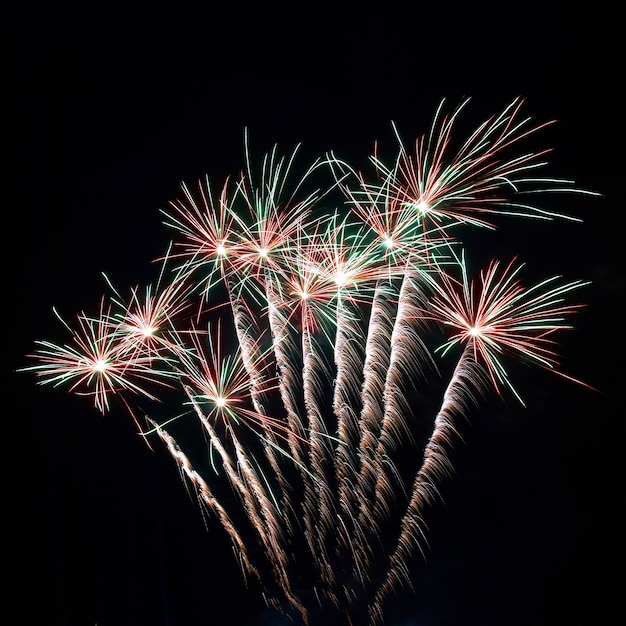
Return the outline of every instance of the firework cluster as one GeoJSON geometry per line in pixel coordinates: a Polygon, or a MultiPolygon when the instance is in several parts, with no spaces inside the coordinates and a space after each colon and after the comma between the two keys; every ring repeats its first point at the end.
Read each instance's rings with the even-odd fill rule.
{"type": "Polygon", "coordinates": [[[369,176],[331,153],[311,164],[302,176],[294,176],[298,148],[285,158],[274,147],[254,177],[246,141],[244,170],[215,191],[207,178],[183,190],[164,213],[164,223],[176,233],[155,285],[132,289],[127,299],[111,286],[95,315],[80,313],[67,344],[39,341],[31,368],[43,384],[61,385],[90,398],[102,413],[110,409],[113,397],[121,400],[147,438],[165,445],[206,508],[215,514],[231,538],[245,575],[259,581],[269,602],[293,612],[304,623],[314,623],[315,615],[343,615],[354,623],[381,623],[388,593],[410,582],[410,559],[427,549],[426,511],[453,470],[449,454],[458,436],[458,420],[487,389],[516,391],[505,369],[508,357],[518,357],[560,374],[553,338],[580,305],[565,303],[564,296],[584,283],[552,277],[531,286],[521,283],[521,262],[495,260],[472,279],[459,233],[467,226],[494,229],[501,214],[545,220],[566,217],[545,211],[528,200],[543,191],[576,191],[569,182],[540,176],[546,152],[526,151],[523,140],[541,129],[519,114],[523,102],[516,100],[499,114],[484,121],[462,142],[455,136],[458,117],[467,101],[447,115],[441,106],[429,130],[409,150],[396,131],[397,152],[390,162],[374,152],[369,176]],[[168,418],[139,414],[140,403],[173,400],[178,405],[168,418]],[[457,351],[457,361],[441,375],[438,355],[457,351]],[[416,444],[412,429],[426,425],[431,433],[424,447],[416,444]],[[420,398],[440,392],[434,413],[420,398]],[[198,455],[198,441],[206,443],[206,454],[198,455]],[[444,337],[433,347],[431,336],[444,337]]]}

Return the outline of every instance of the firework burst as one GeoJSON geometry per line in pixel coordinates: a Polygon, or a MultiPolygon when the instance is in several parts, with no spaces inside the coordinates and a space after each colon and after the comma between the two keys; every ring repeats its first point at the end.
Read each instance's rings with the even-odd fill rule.
{"type": "Polygon", "coordinates": [[[469,279],[465,262],[463,258],[459,264],[461,279],[455,279],[450,272],[441,270],[431,282],[435,294],[430,304],[432,317],[453,331],[445,344],[439,348],[444,354],[458,344],[465,344],[470,347],[475,361],[484,365],[495,388],[507,387],[522,401],[509,379],[502,359],[506,354],[537,364],[562,376],[569,377],[558,369],[560,364],[552,336],[557,331],[571,328],[566,319],[583,305],[565,303],[564,295],[589,283],[578,280],[560,284],[560,277],[556,276],[544,280],[531,287],[525,287],[518,276],[524,265],[514,259],[503,268],[500,262],[495,260],[480,274],[478,283],[469,279]]]}
{"type": "Polygon", "coordinates": [[[253,175],[246,133],[245,166],[238,177],[229,177],[216,195],[206,177],[193,190],[183,183],[181,197],[171,202],[164,221],[176,234],[165,260],[174,266],[170,276],[163,266],[156,288],[134,288],[126,302],[117,291],[95,318],[80,314],[69,345],[40,341],[30,368],[44,384],[67,385],[71,391],[91,396],[100,412],[109,410],[111,396],[161,398],[156,392],[163,385],[175,387],[182,398],[170,420],[148,419],[149,431],[168,449],[183,476],[229,534],[245,574],[258,581],[268,602],[298,614],[302,623],[382,624],[386,597],[402,585],[410,585],[411,559],[428,549],[428,507],[442,495],[446,480],[452,475],[451,448],[461,435],[458,419],[490,389],[511,391],[521,400],[507,373],[507,358],[518,358],[574,380],[561,372],[554,337],[580,307],[564,299],[587,283],[552,277],[526,289],[519,278],[522,263],[493,261],[477,278],[470,278],[458,235],[462,226],[496,227],[500,214],[545,220],[563,217],[522,200],[524,194],[545,191],[578,191],[569,182],[536,175],[549,151],[523,151],[523,142],[544,127],[519,116],[523,101],[516,100],[457,143],[458,120],[467,101],[446,115],[441,104],[428,134],[418,138],[411,154],[394,128],[398,144],[395,158],[388,161],[373,151],[373,181],[331,153],[311,164],[300,179],[292,175],[298,149],[282,158],[275,147],[263,160],[259,178],[253,175]],[[440,375],[435,359],[460,347],[461,354],[449,377],[435,415],[424,415],[415,395],[433,393],[429,375],[440,375]],[[202,428],[208,449],[209,468],[196,468],[179,432],[191,421],[202,428]],[[411,432],[418,421],[432,428],[421,451],[411,432]],[[443,344],[432,348],[430,330],[435,326],[447,333],[443,344]],[[323,173],[330,182],[322,191],[310,182],[323,173]],[[213,485],[225,478],[230,497],[213,485]],[[413,461],[407,472],[407,453],[413,461]]]}
{"type": "Polygon", "coordinates": [[[136,350],[135,340],[128,341],[112,327],[110,309],[103,298],[98,317],[90,317],[83,313],[77,316],[78,326],[74,331],[58,316],[71,333],[71,342],[61,345],[46,341],[37,341],[39,348],[30,356],[38,361],[37,365],[23,369],[34,371],[41,380],[41,384],[67,385],[70,392],[92,397],[96,408],[103,413],[109,410],[111,396],[123,396],[126,391],[156,400],[156,396],[150,391],[151,385],[162,385],[175,376],[164,366],[162,357],[136,350]]]}

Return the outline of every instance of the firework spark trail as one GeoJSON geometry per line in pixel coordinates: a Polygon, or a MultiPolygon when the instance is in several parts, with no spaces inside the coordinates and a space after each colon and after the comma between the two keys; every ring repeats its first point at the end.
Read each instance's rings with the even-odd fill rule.
{"type": "Polygon", "coordinates": [[[365,549],[361,545],[359,532],[355,532],[355,525],[359,504],[354,497],[354,490],[357,486],[359,433],[358,428],[358,404],[363,360],[357,320],[358,311],[346,311],[347,304],[339,300],[337,304],[337,320],[335,344],[335,363],[336,367],[335,386],[333,397],[333,412],[337,420],[336,432],[338,441],[335,451],[335,473],[337,484],[337,497],[338,519],[342,521],[337,530],[336,545],[336,556],[344,554],[352,560],[365,549]]]}
{"type": "Polygon", "coordinates": [[[399,291],[396,314],[390,342],[390,357],[385,379],[383,397],[384,407],[378,440],[372,459],[376,479],[373,496],[373,522],[378,523],[388,515],[387,503],[393,499],[395,479],[390,475],[395,473],[392,454],[403,440],[413,441],[407,419],[411,412],[410,408],[406,403],[406,394],[407,376],[416,375],[419,379],[423,374],[422,367],[432,359],[416,330],[416,321],[419,317],[420,303],[423,294],[415,282],[419,279],[408,269],[399,291]]]}
{"type": "MultiPolygon", "coordinates": [[[[229,301],[242,362],[250,382],[250,396],[256,411],[260,416],[266,413],[263,403],[264,396],[263,387],[264,378],[257,365],[263,361],[259,346],[260,342],[257,328],[252,319],[252,315],[244,300],[234,294],[237,287],[232,277],[228,276],[225,280],[228,292],[229,301]]],[[[266,422],[262,422],[266,426],[263,433],[272,440],[274,439],[272,431],[266,422]]]]}
{"type": "MultiPolygon", "coordinates": [[[[289,553],[285,548],[285,536],[280,522],[283,516],[272,500],[272,494],[267,494],[262,482],[250,461],[250,455],[245,451],[237,437],[233,436],[238,467],[246,483],[250,487],[254,502],[250,502],[250,506],[258,506],[260,510],[265,527],[265,536],[271,543],[271,560],[277,583],[281,589],[286,590],[291,602],[298,606],[299,602],[293,592],[288,572],[289,566],[289,553]]],[[[304,607],[300,607],[302,614],[306,613],[304,607]]]]}
{"type": "Polygon", "coordinates": [[[198,492],[204,503],[216,513],[222,526],[228,534],[237,550],[240,561],[244,569],[243,573],[251,575],[260,582],[262,581],[259,571],[251,562],[246,544],[239,533],[225,508],[214,495],[208,484],[193,467],[190,461],[179,446],[172,435],[152,420],[148,420],[161,439],[165,443],[170,454],[198,492]]]}
{"type": "Polygon", "coordinates": [[[455,425],[455,419],[464,415],[470,403],[474,401],[471,389],[481,379],[479,370],[473,360],[471,348],[468,344],[456,366],[444,395],[441,407],[434,421],[433,432],[425,448],[423,463],[416,476],[413,486],[409,503],[400,525],[400,531],[396,546],[391,555],[385,578],[370,604],[370,617],[373,624],[382,621],[382,604],[385,598],[392,590],[401,586],[412,587],[408,565],[414,550],[418,549],[425,559],[425,550],[428,544],[424,514],[426,507],[441,497],[439,488],[443,480],[453,474],[453,467],[450,458],[450,453],[455,441],[462,439],[455,425]]]}
{"type": "Polygon", "coordinates": [[[333,429],[336,436],[336,446],[329,459],[334,471],[333,480],[337,493],[334,505],[339,525],[335,532],[335,551],[337,556],[343,554],[353,561],[355,548],[359,546],[359,532],[355,533],[354,524],[358,507],[353,492],[357,482],[358,468],[358,448],[360,436],[358,430],[358,415],[363,366],[362,307],[370,302],[373,286],[386,271],[368,236],[368,230],[334,214],[329,220],[320,242],[314,241],[311,257],[314,262],[313,272],[318,274],[321,279],[321,285],[317,295],[326,303],[326,316],[331,312],[331,327],[335,327],[333,336],[328,336],[334,358],[332,405],[326,407],[325,412],[332,413],[336,425],[333,429]]]}
{"type": "MultiPolygon", "coordinates": [[[[216,432],[199,405],[196,399],[196,395],[191,388],[185,386],[185,391],[198,417],[210,440],[211,448],[216,450],[222,460],[224,468],[231,483],[237,490],[256,530],[263,540],[271,546],[265,531],[265,526],[257,510],[258,506],[256,501],[252,496],[246,483],[242,481],[228,452],[224,446],[222,440],[216,432]]],[[[227,429],[232,438],[237,439],[233,429],[227,425],[227,429]]]]}
{"type": "MultiPolygon", "coordinates": [[[[334,360],[334,386],[331,410],[336,422],[337,443],[333,456],[334,471],[338,487],[338,498],[339,510],[344,516],[343,521],[346,525],[354,514],[349,493],[354,484],[357,471],[357,458],[354,454],[359,441],[357,412],[362,373],[362,351],[361,310],[363,303],[369,303],[372,286],[379,279],[382,272],[379,256],[375,253],[365,228],[335,214],[329,220],[320,242],[315,242],[313,255],[322,283],[321,294],[327,303],[326,315],[330,312],[334,334],[330,339],[334,360]]],[[[344,547],[347,547],[347,538],[343,537],[344,547]]]]}
{"type": "Polygon", "coordinates": [[[387,282],[383,285],[378,285],[373,296],[366,340],[363,383],[361,394],[361,415],[359,425],[361,436],[359,447],[359,456],[361,460],[361,484],[360,493],[364,490],[365,485],[369,485],[373,488],[374,469],[371,463],[370,452],[375,449],[380,427],[380,416],[383,412],[384,406],[383,400],[385,375],[389,367],[391,339],[394,325],[395,298],[393,294],[396,290],[391,282],[387,282]]]}
{"type": "Polygon", "coordinates": [[[236,467],[221,439],[203,412],[190,388],[186,387],[185,391],[195,410],[198,417],[210,440],[211,444],[220,456],[225,471],[231,483],[239,495],[251,522],[268,554],[268,560],[272,567],[275,579],[291,605],[305,615],[307,611],[293,593],[287,571],[287,556],[282,543],[280,526],[274,505],[266,493],[262,483],[250,464],[248,456],[242,447],[233,428],[227,425],[236,452],[237,462],[236,467]],[[239,471],[244,475],[241,479],[239,471]]]}
{"type": "MultiPolygon", "coordinates": [[[[298,399],[293,392],[298,389],[298,373],[292,357],[296,350],[290,331],[289,321],[281,310],[281,300],[275,293],[273,282],[269,277],[265,282],[265,290],[267,305],[266,315],[272,341],[271,349],[277,374],[277,385],[279,394],[286,417],[285,436],[288,450],[282,450],[274,441],[273,446],[294,462],[302,482],[305,493],[301,514],[298,510],[293,496],[294,486],[278,464],[275,459],[269,459],[281,491],[281,513],[289,538],[294,539],[296,530],[302,529],[299,520],[302,513],[305,532],[312,555],[316,554],[316,547],[312,540],[315,535],[313,519],[310,510],[304,503],[313,497],[312,475],[308,467],[308,436],[300,412],[298,399]]],[[[273,455],[273,450],[266,447],[266,455],[273,455]]]]}
{"type": "MultiPolygon", "coordinates": [[[[258,364],[263,362],[265,355],[260,352],[260,337],[257,338],[258,332],[250,330],[255,327],[250,317],[249,310],[241,298],[234,295],[234,278],[226,278],[231,307],[243,365],[250,381],[250,396],[256,412],[260,415],[267,415],[263,400],[265,395],[263,374],[260,370],[258,364]]],[[[283,472],[278,454],[285,455],[277,439],[277,434],[286,439],[291,451],[292,458],[299,467],[303,467],[299,443],[303,437],[294,429],[295,425],[293,415],[288,422],[288,427],[281,427],[280,432],[276,433],[276,419],[261,419],[263,451],[280,488],[281,513],[288,529],[293,532],[292,521],[296,515],[291,496],[291,488],[283,472]]],[[[284,382],[279,379],[278,385],[281,389],[281,396],[285,399],[284,382]]],[[[273,351],[278,362],[279,349],[274,344],[273,351]]],[[[268,312],[271,321],[276,324],[275,316],[268,312]]],[[[292,414],[286,404],[287,416],[292,414]]],[[[269,285],[266,290],[269,303],[269,285]]]]}
{"type": "MultiPolygon", "coordinates": [[[[251,393],[248,389],[251,383],[244,370],[234,361],[224,373],[216,372],[214,376],[220,384],[213,384],[210,371],[205,374],[209,380],[199,376],[189,366],[187,375],[204,393],[194,395],[190,388],[186,386],[186,391],[191,400],[202,426],[208,434],[211,450],[216,450],[221,459],[224,470],[234,490],[241,502],[271,567],[275,584],[285,593],[289,603],[298,610],[304,610],[288,584],[289,552],[286,548],[282,512],[278,510],[271,485],[260,464],[256,463],[253,451],[243,447],[235,429],[247,419],[264,425],[268,422],[278,428],[283,426],[278,421],[237,406],[237,401],[242,401],[251,393]],[[226,430],[222,441],[230,440],[234,450],[236,465],[210,422],[210,416],[222,418],[226,430]],[[215,406],[208,415],[204,414],[198,402],[207,400],[215,406]],[[231,374],[235,377],[230,381],[231,374]]],[[[218,353],[212,369],[216,369],[223,362],[218,353]]],[[[259,434],[263,447],[266,442],[260,429],[259,434]]]]}
{"type": "Polygon", "coordinates": [[[305,451],[303,450],[306,440],[305,426],[300,415],[298,399],[295,394],[298,387],[299,373],[292,357],[296,350],[290,332],[289,320],[281,311],[281,298],[275,292],[274,287],[268,279],[266,286],[267,308],[268,322],[272,339],[272,349],[276,362],[281,400],[286,413],[289,426],[288,435],[288,441],[290,453],[303,472],[305,464],[305,451]]]}
{"type": "Polygon", "coordinates": [[[335,322],[334,353],[335,372],[332,411],[337,421],[336,433],[338,440],[335,451],[335,472],[338,483],[338,498],[341,512],[349,518],[353,515],[349,494],[356,472],[355,459],[353,452],[358,444],[358,422],[356,414],[356,402],[359,398],[360,378],[362,370],[362,361],[360,345],[359,314],[358,306],[343,296],[344,285],[338,285],[338,290],[334,316],[335,322]]]}
{"type": "Polygon", "coordinates": [[[393,330],[393,312],[395,308],[395,301],[392,283],[378,285],[373,295],[366,339],[365,356],[363,370],[363,384],[361,392],[361,411],[359,423],[360,440],[358,444],[358,475],[353,487],[358,503],[357,520],[354,526],[354,532],[358,534],[357,548],[354,554],[354,564],[359,579],[363,576],[362,572],[367,572],[367,565],[371,560],[372,548],[368,544],[364,529],[373,524],[372,511],[373,494],[376,481],[376,470],[372,457],[377,445],[384,405],[383,397],[385,376],[389,366],[391,338],[393,330]]]}
{"type": "Polygon", "coordinates": [[[315,341],[309,329],[305,327],[302,332],[302,351],[303,359],[302,380],[305,408],[308,421],[309,439],[309,464],[313,477],[314,499],[305,503],[308,515],[314,520],[311,526],[315,535],[309,540],[313,544],[315,558],[320,567],[322,580],[329,586],[333,586],[334,578],[328,551],[328,538],[335,530],[335,512],[333,492],[330,490],[329,477],[333,454],[331,443],[324,418],[324,400],[323,387],[318,376],[326,369],[322,358],[315,346],[315,341]]]}
{"type": "Polygon", "coordinates": [[[326,307],[334,290],[330,291],[319,269],[314,246],[308,245],[309,237],[315,239],[319,231],[316,225],[311,233],[304,235],[300,230],[297,236],[299,254],[289,259],[282,274],[273,276],[267,285],[269,323],[273,339],[273,348],[279,375],[279,388],[291,433],[290,451],[299,466],[303,489],[301,504],[305,538],[313,561],[318,564],[321,578],[330,589],[332,583],[333,573],[328,556],[325,538],[332,531],[333,523],[332,495],[330,491],[328,469],[332,456],[329,433],[323,413],[324,383],[328,378],[329,370],[324,361],[323,350],[316,346],[316,335],[330,343],[328,332],[323,326],[328,322],[326,307]]]}
{"type": "MultiPolygon", "coordinates": [[[[325,162],[320,159],[314,161],[296,183],[292,184],[293,179],[291,172],[300,146],[296,146],[287,160],[285,157],[278,158],[276,144],[271,153],[264,156],[260,185],[255,187],[251,164],[247,130],[244,136],[246,171],[241,178],[240,190],[252,214],[264,221],[271,215],[280,216],[278,220],[281,224],[280,231],[289,236],[300,226],[314,206],[336,186],[332,185],[322,192],[318,187],[304,196],[304,186],[312,176],[325,162]],[[291,224],[285,229],[285,223],[291,224]]],[[[269,234],[273,230],[264,228],[269,234]]]]}

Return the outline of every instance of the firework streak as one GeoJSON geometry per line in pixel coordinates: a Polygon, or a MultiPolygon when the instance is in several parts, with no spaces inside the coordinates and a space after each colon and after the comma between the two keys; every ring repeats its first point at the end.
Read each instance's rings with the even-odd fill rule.
{"type": "Polygon", "coordinates": [[[581,305],[564,303],[563,297],[586,283],[553,277],[526,288],[519,279],[522,263],[495,261],[471,280],[459,232],[465,227],[494,228],[501,214],[544,220],[563,218],[522,199],[542,191],[582,192],[569,182],[539,176],[547,151],[517,151],[522,142],[541,128],[520,117],[521,101],[517,100],[456,144],[455,128],[466,100],[448,116],[440,106],[430,129],[409,152],[399,137],[395,159],[387,163],[374,150],[371,179],[331,153],[313,163],[302,178],[292,175],[298,149],[285,159],[275,149],[264,158],[258,182],[252,175],[247,138],[245,167],[215,194],[206,178],[194,190],[187,186],[164,214],[176,237],[163,259],[157,287],[133,288],[127,302],[113,286],[94,317],[81,312],[68,344],[39,341],[30,368],[43,384],[67,385],[71,391],[91,396],[100,412],[110,410],[112,398],[120,398],[139,425],[132,398],[179,404],[164,420],[151,415],[142,434],[166,446],[184,477],[230,536],[244,574],[259,582],[268,601],[311,625],[317,616],[344,616],[345,623],[382,624],[385,600],[393,590],[411,585],[410,559],[427,551],[427,511],[452,475],[451,450],[461,436],[460,421],[488,390],[517,392],[507,374],[505,359],[516,356],[562,375],[552,336],[581,305]],[[457,349],[461,353],[444,386],[435,358],[457,349]],[[428,416],[415,399],[441,389],[440,408],[428,416]],[[209,451],[201,458],[184,447],[196,430],[209,451]],[[415,424],[428,424],[430,435],[421,445],[414,435],[415,424]],[[431,345],[434,330],[445,333],[442,345],[431,345]],[[325,188],[312,182],[327,179],[325,188]]]}

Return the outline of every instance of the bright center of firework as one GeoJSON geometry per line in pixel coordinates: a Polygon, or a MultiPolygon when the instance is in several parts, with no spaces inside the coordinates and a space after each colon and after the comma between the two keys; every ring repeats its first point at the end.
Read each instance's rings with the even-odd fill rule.
{"type": "Polygon", "coordinates": [[[216,248],[216,252],[218,256],[226,256],[226,248],[224,244],[225,243],[219,243],[216,248]]]}
{"type": "Polygon", "coordinates": [[[157,329],[157,328],[148,325],[141,327],[141,335],[146,338],[150,337],[154,335],[157,329]]]}
{"type": "Polygon", "coordinates": [[[303,301],[309,299],[310,295],[308,291],[303,287],[297,284],[293,284],[293,290],[289,293],[294,297],[303,301]]]}
{"type": "Polygon", "coordinates": [[[103,359],[98,359],[95,363],[93,367],[94,371],[102,373],[103,372],[107,369],[108,365],[108,364],[107,360],[103,359]]]}
{"type": "Polygon", "coordinates": [[[386,235],[383,239],[383,246],[388,249],[389,249],[393,248],[395,244],[394,243],[393,239],[388,235],[386,235]]]}
{"type": "Polygon", "coordinates": [[[468,331],[468,334],[473,337],[477,337],[481,336],[483,332],[483,328],[481,327],[470,327],[468,331]]]}
{"type": "Polygon", "coordinates": [[[338,271],[334,277],[334,281],[338,287],[342,287],[346,286],[350,282],[350,278],[349,273],[342,271],[338,271]]]}
{"type": "Polygon", "coordinates": [[[403,203],[403,206],[410,209],[415,209],[423,214],[427,213],[431,208],[429,204],[425,200],[421,200],[418,202],[407,202],[403,203]]]}
{"type": "Polygon", "coordinates": [[[269,250],[266,248],[259,248],[258,251],[258,256],[261,258],[267,258],[269,253],[269,250]]]}
{"type": "Polygon", "coordinates": [[[225,407],[227,403],[227,399],[225,397],[221,396],[217,396],[214,400],[215,405],[220,408],[225,407]]]}

